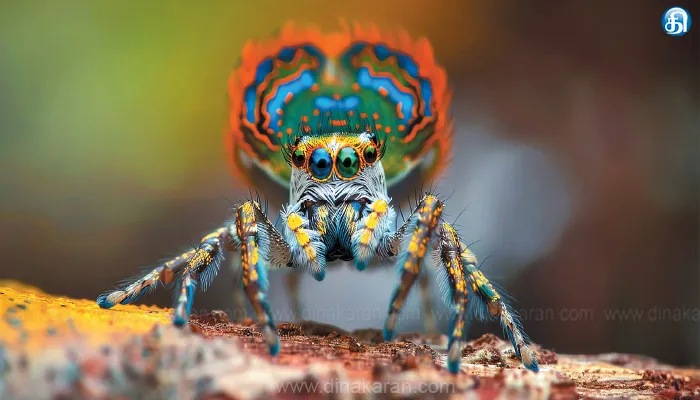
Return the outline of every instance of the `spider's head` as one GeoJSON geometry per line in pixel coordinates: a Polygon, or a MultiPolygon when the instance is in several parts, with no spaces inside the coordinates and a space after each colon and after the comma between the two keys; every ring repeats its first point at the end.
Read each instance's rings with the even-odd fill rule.
{"type": "Polygon", "coordinates": [[[383,168],[380,161],[384,153],[386,143],[385,138],[374,130],[364,114],[360,114],[355,119],[356,113],[348,112],[340,117],[329,114],[322,118],[314,132],[304,120],[300,125],[297,134],[291,137],[284,149],[288,163],[293,167],[291,187],[293,198],[298,199],[307,197],[311,200],[322,198],[328,201],[349,196],[354,198],[376,196],[378,192],[386,192],[383,168]]]}
{"type": "Polygon", "coordinates": [[[316,182],[326,182],[332,180],[338,180],[349,181],[361,176],[365,168],[373,166],[379,162],[385,149],[385,139],[372,129],[366,118],[353,119],[354,112],[339,118],[329,116],[319,122],[317,131],[313,132],[305,122],[300,125],[299,131],[284,148],[289,163],[293,168],[307,173],[310,178],[316,182]]]}

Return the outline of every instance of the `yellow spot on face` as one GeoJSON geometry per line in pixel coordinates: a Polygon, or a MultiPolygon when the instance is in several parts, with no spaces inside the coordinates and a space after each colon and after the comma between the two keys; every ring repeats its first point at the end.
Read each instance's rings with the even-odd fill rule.
{"type": "Polygon", "coordinates": [[[288,227],[293,231],[295,231],[298,229],[302,226],[303,222],[300,216],[295,213],[290,213],[287,219],[287,223],[288,227]]]}
{"type": "Polygon", "coordinates": [[[259,277],[259,276],[256,269],[252,269],[250,275],[250,280],[255,281],[257,281],[259,277]]]}

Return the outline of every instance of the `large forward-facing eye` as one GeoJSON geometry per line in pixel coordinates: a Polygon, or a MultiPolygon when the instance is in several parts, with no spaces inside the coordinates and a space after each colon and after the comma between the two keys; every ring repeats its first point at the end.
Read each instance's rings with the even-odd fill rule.
{"type": "Polygon", "coordinates": [[[305,153],[304,151],[300,149],[296,149],[292,154],[291,158],[292,160],[293,165],[298,168],[302,168],[305,162],[305,153]]]}
{"type": "Polygon", "coordinates": [[[359,157],[356,151],[353,147],[344,147],[339,151],[336,162],[337,164],[337,170],[340,175],[345,178],[351,178],[357,174],[359,170],[360,166],[360,162],[359,157]]]}
{"type": "Polygon", "coordinates": [[[332,169],[332,159],[330,153],[325,148],[321,147],[314,150],[311,154],[309,161],[309,169],[313,177],[319,180],[323,180],[329,177],[331,173],[332,169]]]}
{"type": "Polygon", "coordinates": [[[376,161],[378,156],[377,149],[374,145],[371,144],[366,147],[364,151],[363,156],[365,160],[368,164],[372,164],[376,161]]]}

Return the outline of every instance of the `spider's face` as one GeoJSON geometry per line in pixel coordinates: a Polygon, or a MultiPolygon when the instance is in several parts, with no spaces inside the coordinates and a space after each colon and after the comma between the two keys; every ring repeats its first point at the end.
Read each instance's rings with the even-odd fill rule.
{"type": "Polygon", "coordinates": [[[305,129],[310,134],[298,136],[286,149],[288,160],[292,168],[290,184],[290,202],[295,203],[300,201],[323,202],[336,205],[351,201],[367,200],[386,197],[386,184],[384,170],[380,160],[384,153],[385,141],[372,131],[346,132],[311,133],[305,129]]]}
{"type": "Polygon", "coordinates": [[[321,183],[332,180],[351,181],[361,176],[366,168],[373,166],[380,160],[382,144],[373,132],[364,132],[357,134],[335,133],[300,137],[294,145],[290,147],[290,163],[293,168],[306,172],[313,181],[321,183]]]}

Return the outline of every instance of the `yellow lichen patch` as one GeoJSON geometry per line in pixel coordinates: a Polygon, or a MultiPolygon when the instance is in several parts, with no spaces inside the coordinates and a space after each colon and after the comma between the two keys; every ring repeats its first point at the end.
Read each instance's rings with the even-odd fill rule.
{"type": "Polygon", "coordinates": [[[143,333],[149,331],[156,323],[170,323],[172,310],[150,306],[118,305],[111,309],[101,309],[94,300],[80,300],[46,294],[37,288],[12,281],[0,281],[0,341],[3,345],[15,348],[23,348],[29,351],[41,349],[53,343],[58,344],[70,339],[77,339],[92,343],[107,343],[113,334],[124,333],[143,333]]]}

